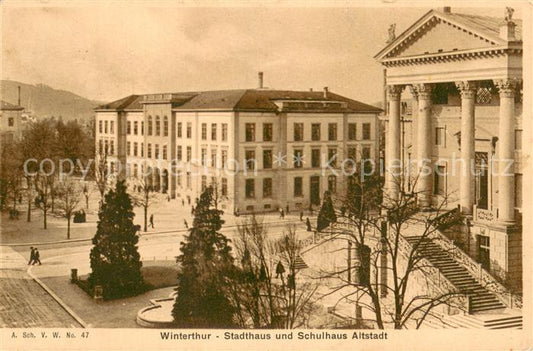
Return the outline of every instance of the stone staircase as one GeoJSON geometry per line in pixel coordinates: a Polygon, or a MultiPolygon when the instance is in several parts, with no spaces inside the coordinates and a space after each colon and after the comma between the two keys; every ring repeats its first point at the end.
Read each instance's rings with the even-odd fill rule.
{"type": "MultiPolygon", "coordinates": [[[[501,311],[506,307],[496,296],[481,285],[470,273],[439,245],[429,240],[424,239],[418,248],[418,252],[443,274],[459,291],[468,295],[470,300],[469,312],[478,314],[483,313],[491,313],[501,311]]],[[[416,236],[410,236],[404,238],[412,245],[420,242],[420,237],[416,236]]]]}
{"type": "Polygon", "coordinates": [[[459,329],[522,329],[522,314],[508,314],[486,315],[470,315],[466,314],[464,315],[458,315],[448,316],[439,319],[433,318],[429,318],[423,323],[423,328],[434,329],[450,328],[459,329]]]}

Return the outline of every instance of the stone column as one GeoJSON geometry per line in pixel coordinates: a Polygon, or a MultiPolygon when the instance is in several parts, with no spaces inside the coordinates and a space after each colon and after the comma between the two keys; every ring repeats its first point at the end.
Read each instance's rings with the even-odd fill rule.
{"type": "Polygon", "coordinates": [[[500,103],[499,124],[497,149],[498,149],[497,159],[498,165],[498,217],[501,222],[510,222],[514,221],[515,194],[514,193],[514,157],[515,111],[514,100],[517,81],[510,79],[496,80],[495,83],[499,90],[500,96],[500,103]]]}
{"type": "Polygon", "coordinates": [[[432,186],[432,178],[433,170],[431,167],[432,141],[431,110],[431,93],[433,86],[430,84],[418,84],[413,86],[414,91],[418,97],[417,136],[416,135],[417,164],[418,166],[416,174],[413,175],[416,179],[416,191],[419,204],[422,208],[429,208],[431,204],[432,186]]]}
{"type": "Polygon", "coordinates": [[[401,94],[404,86],[399,85],[389,85],[387,88],[389,104],[388,123],[388,128],[386,140],[386,166],[385,170],[386,186],[386,190],[389,200],[394,200],[398,199],[398,195],[400,182],[399,178],[401,169],[400,158],[400,112],[401,94]]]}
{"type": "Polygon", "coordinates": [[[462,165],[459,176],[460,182],[460,204],[461,212],[468,215],[472,214],[472,211],[475,200],[473,191],[474,187],[475,178],[473,173],[475,165],[475,98],[477,89],[474,82],[464,81],[455,83],[461,94],[461,129],[460,152],[462,165]]]}

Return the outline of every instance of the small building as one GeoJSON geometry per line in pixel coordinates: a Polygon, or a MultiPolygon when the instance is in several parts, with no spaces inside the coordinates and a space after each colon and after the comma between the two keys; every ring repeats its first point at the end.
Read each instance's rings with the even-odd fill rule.
{"type": "Polygon", "coordinates": [[[24,109],[23,107],[6,102],[2,100],[0,108],[0,137],[2,142],[6,142],[8,143],[12,142],[20,137],[22,132],[22,116],[24,109]]]}

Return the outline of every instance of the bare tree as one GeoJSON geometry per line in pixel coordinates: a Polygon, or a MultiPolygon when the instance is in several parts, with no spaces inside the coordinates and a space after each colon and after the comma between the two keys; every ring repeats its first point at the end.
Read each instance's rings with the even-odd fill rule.
{"type": "MultiPolygon", "coordinates": [[[[446,196],[434,207],[430,210],[423,209],[416,200],[421,194],[416,191],[409,192],[400,191],[397,197],[382,193],[382,181],[376,174],[365,177],[357,174],[349,178],[345,198],[338,197],[337,222],[330,227],[331,235],[324,241],[335,242],[335,250],[347,252],[347,264],[335,270],[323,270],[322,277],[336,278],[337,283],[328,294],[342,292],[341,299],[355,298],[357,306],[372,311],[376,327],[382,329],[391,324],[395,329],[405,328],[413,322],[417,329],[438,305],[455,305],[459,294],[452,286],[432,286],[427,294],[413,293],[409,288],[410,284],[414,284],[415,277],[423,277],[430,285],[434,279],[433,274],[439,274],[425,259],[421,249],[432,240],[433,235],[439,226],[452,225],[461,219],[445,210],[444,206],[447,202],[446,196]],[[416,232],[406,240],[407,231],[416,232]]],[[[398,176],[395,180],[399,190],[407,182],[411,182],[409,189],[415,189],[418,177],[407,179],[398,176]]]]}
{"type": "Polygon", "coordinates": [[[135,206],[143,207],[144,213],[144,232],[147,232],[148,218],[148,210],[154,201],[156,197],[152,187],[147,178],[151,175],[146,175],[140,179],[133,181],[132,185],[134,189],[132,196],[133,201],[135,206]]]}
{"type": "Polygon", "coordinates": [[[306,324],[312,309],[313,297],[318,287],[318,282],[299,279],[299,268],[297,264],[300,253],[300,246],[293,227],[288,227],[281,239],[275,240],[268,238],[266,226],[253,215],[249,219],[245,219],[238,227],[238,238],[235,242],[235,249],[240,265],[236,279],[236,283],[230,285],[233,290],[231,294],[239,323],[242,327],[265,328],[293,328],[302,326],[306,324]]]}
{"type": "Polygon", "coordinates": [[[51,208],[51,203],[50,199],[51,195],[53,181],[51,179],[53,175],[38,173],[35,177],[35,186],[38,196],[36,204],[43,212],[43,225],[44,229],[47,229],[47,217],[48,213],[51,208]]]}
{"type": "Polygon", "coordinates": [[[81,194],[78,184],[74,182],[71,178],[67,178],[60,182],[57,190],[57,194],[60,199],[60,207],[62,216],[67,219],[67,239],[70,239],[70,235],[71,221],[72,217],[78,206],[80,202],[80,198],[81,194]]]}

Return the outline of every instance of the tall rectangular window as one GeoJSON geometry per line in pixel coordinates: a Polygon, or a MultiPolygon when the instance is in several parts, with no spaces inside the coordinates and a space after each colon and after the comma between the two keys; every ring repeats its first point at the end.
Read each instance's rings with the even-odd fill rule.
{"type": "Polygon", "coordinates": [[[254,198],[255,196],[255,180],[253,179],[246,179],[245,184],[245,194],[246,198],[254,198]]]}
{"type": "Polygon", "coordinates": [[[14,118],[13,117],[9,117],[8,120],[8,125],[9,127],[13,127],[15,122],[14,118]]]}
{"type": "Polygon", "coordinates": [[[356,123],[349,123],[348,126],[348,140],[355,141],[357,137],[356,136],[356,123]]]}
{"type": "Polygon", "coordinates": [[[264,178],[263,181],[263,196],[264,198],[268,198],[272,196],[272,178],[264,178]]]}
{"type": "Polygon", "coordinates": [[[160,155],[159,154],[159,144],[154,144],[154,158],[157,159],[158,159],[160,155]]]}
{"type": "Polygon", "coordinates": [[[141,135],[144,135],[144,121],[141,121],[141,135]]]}
{"type": "Polygon", "coordinates": [[[103,122],[101,119],[99,122],[99,133],[102,134],[103,132],[103,122]]]}
{"type": "Polygon", "coordinates": [[[113,134],[114,132],[114,121],[110,121],[110,133],[113,134]]]}
{"type": "Polygon", "coordinates": [[[179,170],[177,172],[177,185],[181,187],[182,185],[182,172],[183,171],[179,170]]]}
{"type": "Polygon", "coordinates": [[[201,151],[201,164],[202,166],[206,166],[207,153],[207,149],[206,148],[202,148],[201,151]]]}
{"type": "Polygon", "coordinates": [[[168,136],[169,126],[168,117],[166,116],[164,116],[163,125],[163,134],[164,136],[168,136]]]}
{"type": "Polygon", "coordinates": [[[228,155],[227,150],[222,150],[221,153],[221,168],[224,169],[227,167],[227,161],[228,155]]]}
{"type": "Polygon", "coordinates": [[[104,124],[104,128],[105,126],[104,130],[105,134],[108,134],[108,121],[105,121],[104,124]]]}
{"type": "Polygon", "coordinates": [[[272,168],[272,150],[263,150],[263,167],[264,169],[268,169],[272,168]]]}
{"type": "Polygon", "coordinates": [[[328,190],[331,194],[335,194],[336,192],[337,180],[335,175],[330,175],[328,178],[328,190]]]}
{"type": "Polygon", "coordinates": [[[328,162],[331,166],[332,167],[336,167],[337,159],[337,149],[335,148],[329,148],[328,151],[328,162]]]}
{"type": "Polygon", "coordinates": [[[272,141],[273,139],[273,124],[271,123],[264,123],[263,126],[263,141],[272,141]]]}
{"type": "Polygon", "coordinates": [[[216,149],[212,149],[211,152],[211,165],[212,167],[216,167],[217,165],[216,166],[217,155],[217,151],[216,149]]]}
{"type": "Polygon", "coordinates": [[[110,153],[108,154],[113,155],[114,155],[114,141],[112,140],[110,140],[110,153]]]}
{"type": "Polygon", "coordinates": [[[434,195],[444,195],[445,191],[445,166],[436,165],[434,175],[434,195]]]}
{"type": "Polygon", "coordinates": [[[316,148],[311,150],[311,166],[314,168],[319,168],[320,166],[320,149],[316,148]]]}
{"type": "Polygon", "coordinates": [[[246,150],[245,153],[245,170],[255,170],[255,161],[256,163],[255,156],[255,151],[253,150],[246,150]]]}
{"type": "Polygon", "coordinates": [[[201,190],[202,192],[206,189],[207,185],[207,176],[203,175],[201,178],[201,190]]]}
{"type": "Polygon", "coordinates": [[[190,122],[188,122],[187,125],[186,135],[188,139],[192,138],[192,123],[190,122]]]}
{"type": "Polygon", "coordinates": [[[192,188],[191,173],[192,172],[187,172],[186,175],[186,185],[187,189],[191,189],[192,188]]]}
{"type": "Polygon", "coordinates": [[[221,181],[221,195],[223,196],[227,196],[228,194],[228,183],[227,178],[222,178],[221,181]]]}
{"type": "Polygon", "coordinates": [[[362,149],[362,158],[363,160],[367,160],[371,159],[371,147],[369,146],[363,146],[362,149]]]}
{"type": "Polygon", "coordinates": [[[127,121],[127,134],[130,135],[131,133],[131,121],[127,121]]]}
{"type": "Polygon", "coordinates": [[[162,157],[165,161],[167,158],[167,147],[168,146],[164,145],[162,147],[162,157]]]}
{"type": "Polygon", "coordinates": [[[131,154],[131,142],[128,141],[127,144],[127,152],[126,152],[129,157],[131,154]]]}
{"type": "Polygon", "coordinates": [[[294,195],[295,197],[299,197],[303,196],[303,178],[301,177],[295,177],[294,180],[294,195]]]}
{"type": "Polygon", "coordinates": [[[141,143],[140,146],[140,156],[143,157],[144,157],[144,143],[141,143]]]}
{"type": "Polygon", "coordinates": [[[320,128],[321,128],[321,124],[319,123],[313,123],[312,126],[312,141],[320,141],[321,137],[320,128]]]}
{"type": "Polygon", "coordinates": [[[299,149],[295,149],[297,150],[294,150],[293,159],[293,164],[294,168],[302,168],[303,166],[303,150],[299,149]]]}
{"type": "Polygon", "coordinates": [[[337,140],[337,123],[329,123],[328,126],[328,139],[329,141],[333,141],[337,140]]]}
{"type": "Polygon", "coordinates": [[[201,138],[202,140],[206,140],[207,138],[207,125],[206,123],[202,123],[201,126],[201,138]]]}
{"type": "Polygon", "coordinates": [[[362,139],[365,140],[371,140],[371,124],[369,123],[363,123],[362,126],[362,139]]]}
{"type": "Polygon", "coordinates": [[[182,147],[183,146],[179,145],[177,147],[177,152],[176,157],[178,161],[182,161],[182,147]]]}
{"type": "Polygon", "coordinates": [[[182,122],[178,122],[177,125],[177,136],[178,138],[182,138],[182,122]]]}
{"type": "Polygon", "coordinates": [[[445,137],[446,135],[445,131],[445,127],[436,127],[435,132],[435,145],[445,147],[446,145],[445,137]]]}
{"type": "Polygon", "coordinates": [[[216,141],[217,139],[217,124],[211,124],[211,140],[216,141]]]}
{"type": "Polygon", "coordinates": [[[355,146],[351,146],[349,147],[348,148],[348,159],[350,159],[354,161],[355,163],[357,160],[357,150],[355,146]]]}
{"type": "Polygon", "coordinates": [[[138,144],[139,143],[135,142],[133,144],[133,156],[138,156],[138,144]]]}
{"type": "Polygon", "coordinates": [[[160,117],[158,116],[156,116],[155,129],[155,134],[156,136],[160,136],[161,132],[161,124],[160,117]]]}
{"type": "Polygon", "coordinates": [[[251,142],[255,141],[255,123],[246,123],[245,126],[245,139],[247,142],[251,142]]]}
{"type": "Polygon", "coordinates": [[[152,145],[153,144],[149,143],[147,145],[147,157],[150,158],[152,157],[152,145]]]}
{"type": "Polygon", "coordinates": [[[133,126],[133,131],[134,135],[138,135],[138,121],[134,121],[133,126]]]}
{"type": "Polygon", "coordinates": [[[304,124],[302,123],[294,123],[294,141],[303,141],[304,129],[304,124]]]}
{"type": "Polygon", "coordinates": [[[523,174],[515,174],[515,207],[520,208],[522,208],[522,200],[523,202],[522,195],[523,174]]]}
{"type": "Polygon", "coordinates": [[[222,123],[222,137],[221,135],[222,141],[227,141],[228,131],[228,124],[226,123],[222,123]]]}
{"type": "Polygon", "coordinates": [[[187,146],[187,162],[191,162],[192,156],[192,148],[191,146],[187,146]]]}

